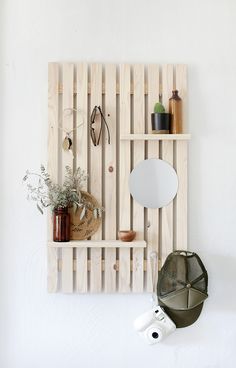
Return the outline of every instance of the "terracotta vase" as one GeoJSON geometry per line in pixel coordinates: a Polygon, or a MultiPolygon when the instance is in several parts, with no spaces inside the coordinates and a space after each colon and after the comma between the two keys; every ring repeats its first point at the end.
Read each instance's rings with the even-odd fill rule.
{"type": "Polygon", "coordinates": [[[53,215],[53,241],[58,242],[66,242],[70,241],[70,215],[68,212],[68,208],[62,208],[62,207],[54,210],[53,215]]]}

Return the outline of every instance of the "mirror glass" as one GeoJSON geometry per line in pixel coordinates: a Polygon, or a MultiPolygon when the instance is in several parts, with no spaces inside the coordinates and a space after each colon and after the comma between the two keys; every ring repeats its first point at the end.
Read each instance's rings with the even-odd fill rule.
{"type": "Polygon", "coordinates": [[[176,172],[172,166],[164,160],[158,159],[149,159],[142,161],[135,167],[131,173],[129,182],[130,192],[132,196],[138,203],[144,207],[149,208],[160,208],[169,204],[174,198],[177,192],[178,188],[178,178],[176,172]]]}

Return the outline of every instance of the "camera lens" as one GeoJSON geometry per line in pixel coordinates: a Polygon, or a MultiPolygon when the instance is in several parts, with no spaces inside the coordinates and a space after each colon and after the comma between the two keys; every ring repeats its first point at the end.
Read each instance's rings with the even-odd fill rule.
{"type": "Polygon", "coordinates": [[[153,332],[152,335],[153,338],[156,339],[160,336],[159,335],[157,332],[153,332]]]}

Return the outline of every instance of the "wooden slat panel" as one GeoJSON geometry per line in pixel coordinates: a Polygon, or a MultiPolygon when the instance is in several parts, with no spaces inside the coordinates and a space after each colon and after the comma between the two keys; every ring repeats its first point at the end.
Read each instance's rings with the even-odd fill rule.
{"type": "Polygon", "coordinates": [[[62,248],[62,276],[61,280],[62,284],[62,292],[67,293],[72,293],[73,291],[73,249],[71,248],[65,249],[67,248],[62,248]]]}
{"type": "MultiPolygon", "coordinates": [[[[105,239],[116,239],[116,214],[117,210],[116,197],[116,66],[113,64],[106,64],[105,69],[105,88],[106,92],[105,97],[105,106],[106,118],[110,133],[111,144],[108,143],[106,134],[105,147],[105,210],[106,208],[105,217],[105,239]]],[[[114,292],[116,289],[116,273],[114,266],[116,259],[116,249],[111,249],[105,248],[105,292],[114,292]]]]}
{"type": "MultiPolygon", "coordinates": [[[[119,228],[122,230],[126,230],[130,229],[130,198],[129,185],[130,163],[130,142],[126,141],[120,141],[120,155],[119,166],[120,170],[119,191],[119,228]]],[[[130,66],[126,64],[122,64],[120,67],[120,135],[130,133],[130,66]]],[[[120,267],[119,272],[119,292],[130,292],[130,249],[120,249],[119,252],[120,267]]]]}
{"type": "MultiPolygon", "coordinates": [[[[150,255],[152,251],[158,252],[159,238],[159,209],[148,209],[147,215],[148,227],[147,238],[148,243],[147,256],[147,292],[153,292],[152,277],[152,273],[150,261],[150,255]]],[[[159,101],[159,69],[158,65],[149,65],[147,70],[148,76],[148,133],[152,133],[151,120],[151,114],[154,110],[155,103],[159,101]]],[[[149,141],[148,144],[148,158],[159,158],[159,141],[149,141]]]]}
{"type": "MultiPolygon", "coordinates": [[[[145,133],[145,114],[144,87],[144,66],[141,64],[136,64],[133,69],[134,87],[134,114],[133,118],[134,122],[134,128],[133,126],[134,133],[145,133]]],[[[133,259],[134,267],[132,275],[133,275],[132,284],[133,292],[139,292],[143,291],[143,272],[141,258],[143,259],[143,250],[137,250],[133,249],[133,259]]],[[[138,203],[134,199],[133,204],[133,228],[136,232],[136,239],[143,239],[144,235],[144,208],[138,203]]],[[[144,149],[144,141],[134,141],[133,150],[133,161],[134,167],[145,158],[144,149]]]]}
{"type": "MultiPolygon", "coordinates": [[[[90,180],[91,192],[101,205],[102,203],[102,143],[101,140],[99,146],[94,146],[91,141],[91,151],[90,180]]],[[[102,64],[91,64],[91,112],[95,105],[102,107],[102,64]]],[[[92,248],[91,251],[91,265],[90,290],[92,292],[100,292],[102,288],[101,265],[101,248],[92,248]]],[[[94,126],[97,138],[100,128],[101,121],[99,114],[96,118],[96,122],[94,126]]],[[[102,227],[100,227],[96,233],[92,236],[92,240],[102,240],[102,227]]],[[[104,129],[103,132],[104,135],[104,129]]]]}
{"type": "MultiPolygon", "coordinates": [[[[88,170],[88,124],[87,120],[88,108],[88,94],[87,90],[88,82],[88,67],[86,63],[78,63],[77,66],[77,114],[77,120],[76,125],[84,124],[76,129],[77,140],[76,153],[76,166],[82,168],[87,174],[88,170]]],[[[87,182],[86,182],[83,189],[87,191],[87,182]]]]}
{"type": "Polygon", "coordinates": [[[58,249],[48,247],[47,253],[48,261],[48,271],[47,284],[48,292],[50,293],[54,293],[57,291],[58,283],[58,249]]]}
{"type": "MultiPolygon", "coordinates": [[[[66,135],[65,131],[68,132],[73,130],[73,118],[74,114],[73,110],[73,93],[74,71],[74,65],[71,63],[63,63],[63,83],[64,85],[62,107],[63,111],[62,112],[63,127],[61,147],[59,147],[62,151],[62,182],[64,181],[65,173],[65,166],[69,166],[73,169],[73,155],[71,150],[67,151],[62,149],[62,143],[66,135]]],[[[72,131],[71,138],[73,143],[73,137],[74,135],[72,131]]]]}
{"type": "MultiPolygon", "coordinates": [[[[59,131],[58,127],[59,121],[59,98],[58,94],[59,74],[59,65],[56,63],[49,63],[48,66],[48,162],[47,169],[50,176],[53,181],[57,183],[58,181],[58,139],[59,131]]],[[[48,211],[48,239],[52,239],[53,229],[51,208],[48,211]]]]}
{"type": "Polygon", "coordinates": [[[76,291],[80,293],[85,293],[88,291],[87,286],[88,279],[87,260],[87,254],[88,248],[82,247],[76,249],[76,291]]]}
{"type": "Polygon", "coordinates": [[[182,100],[183,112],[182,110],[183,126],[183,133],[187,131],[187,123],[186,125],[187,117],[187,66],[182,64],[180,65],[176,65],[176,88],[179,92],[179,96],[180,96],[182,100]]]}
{"type": "MultiPolygon", "coordinates": [[[[162,226],[161,233],[161,263],[163,264],[168,254],[173,251],[173,200],[170,204],[162,208],[160,212],[161,216],[161,222],[162,226]]],[[[172,95],[172,91],[174,88],[174,70],[173,65],[164,65],[162,72],[162,101],[166,111],[168,111],[169,105],[169,99],[172,95]]],[[[162,141],[162,159],[173,165],[173,141],[162,141]]]]}
{"type": "Polygon", "coordinates": [[[175,225],[176,234],[175,247],[176,249],[180,249],[187,250],[187,230],[188,226],[187,215],[187,194],[188,190],[187,183],[187,152],[188,148],[187,146],[187,142],[176,142],[176,167],[175,167],[178,177],[179,184],[178,188],[178,192],[175,201],[176,210],[175,225]]]}

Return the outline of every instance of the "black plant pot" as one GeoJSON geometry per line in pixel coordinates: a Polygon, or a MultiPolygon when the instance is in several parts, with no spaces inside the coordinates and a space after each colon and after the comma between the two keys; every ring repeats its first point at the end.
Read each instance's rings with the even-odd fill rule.
{"type": "Polygon", "coordinates": [[[152,113],[151,115],[152,133],[157,134],[168,134],[170,129],[170,126],[171,114],[167,113],[152,113]]]}

